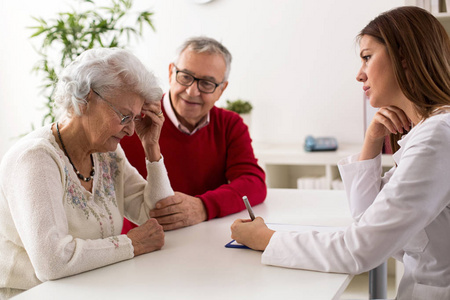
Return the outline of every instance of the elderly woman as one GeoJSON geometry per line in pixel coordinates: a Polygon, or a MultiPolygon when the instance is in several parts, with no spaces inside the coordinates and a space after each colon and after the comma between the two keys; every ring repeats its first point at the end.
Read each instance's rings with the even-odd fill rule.
{"type": "Polygon", "coordinates": [[[19,141],[4,157],[0,169],[0,298],[7,298],[46,281],[80,273],[160,249],[164,243],[164,234],[161,226],[149,216],[149,211],[158,200],[173,195],[158,144],[160,131],[164,120],[160,106],[162,92],[158,86],[155,78],[134,55],[124,50],[116,49],[93,49],[83,53],[63,71],[58,84],[55,101],[59,111],[59,122],[45,126],[31,133],[19,141]],[[146,180],[130,165],[118,143],[126,135],[132,135],[136,129],[146,152],[148,176],[146,180]],[[120,235],[124,216],[142,225],[132,230],[126,235],[120,235]]]}

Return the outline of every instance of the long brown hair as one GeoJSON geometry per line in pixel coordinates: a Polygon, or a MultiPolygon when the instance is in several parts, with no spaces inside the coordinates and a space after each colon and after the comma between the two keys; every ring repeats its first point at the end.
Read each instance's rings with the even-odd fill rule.
{"type": "MultiPolygon", "coordinates": [[[[403,93],[415,106],[417,113],[424,119],[428,118],[435,110],[441,107],[450,105],[450,38],[442,25],[429,11],[413,6],[404,6],[382,13],[368,24],[359,34],[359,38],[365,35],[372,36],[385,45],[392,63],[395,76],[403,93]]],[[[394,153],[398,147],[397,140],[402,136],[391,137],[391,145],[394,153]]]]}

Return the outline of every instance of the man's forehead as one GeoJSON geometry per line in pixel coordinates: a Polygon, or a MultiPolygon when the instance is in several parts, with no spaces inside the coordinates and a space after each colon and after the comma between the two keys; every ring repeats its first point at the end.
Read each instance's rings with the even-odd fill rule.
{"type": "Polygon", "coordinates": [[[195,52],[186,48],[181,54],[178,62],[176,65],[179,70],[186,72],[198,77],[211,80],[223,80],[226,69],[226,64],[224,59],[222,55],[217,53],[206,53],[208,52],[201,53],[195,52]]]}

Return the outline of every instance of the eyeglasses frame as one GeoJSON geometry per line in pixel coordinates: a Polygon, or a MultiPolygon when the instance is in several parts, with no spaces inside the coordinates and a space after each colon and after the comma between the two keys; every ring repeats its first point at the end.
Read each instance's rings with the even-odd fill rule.
{"type": "Polygon", "coordinates": [[[112,104],[103,97],[96,91],[93,89],[91,90],[101,99],[106,103],[107,103],[112,110],[120,117],[120,124],[123,125],[127,125],[131,123],[133,121],[139,121],[142,119],[139,117],[135,116],[134,118],[130,115],[124,115],[112,104]]]}
{"type": "Polygon", "coordinates": [[[197,82],[197,87],[199,91],[206,94],[210,94],[214,93],[218,86],[224,83],[224,81],[220,82],[221,83],[216,83],[212,81],[206,79],[200,78],[198,78],[189,73],[186,72],[178,69],[178,68],[174,63],[173,65],[176,71],[175,74],[175,78],[177,82],[178,83],[183,86],[190,87],[196,80],[197,82]],[[179,72],[190,76],[194,79],[193,80],[189,85],[181,83],[178,81],[177,76],[179,72]],[[202,90],[201,89],[199,83],[201,81],[205,81],[211,83],[215,85],[214,90],[210,92],[206,92],[202,90]]]}

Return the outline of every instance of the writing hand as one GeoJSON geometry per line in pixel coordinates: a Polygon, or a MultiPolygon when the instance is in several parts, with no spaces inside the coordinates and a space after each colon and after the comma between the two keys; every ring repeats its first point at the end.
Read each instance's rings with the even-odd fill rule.
{"type": "Polygon", "coordinates": [[[235,240],[239,243],[247,246],[255,250],[265,250],[272,236],[275,232],[267,227],[264,221],[261,217],[256,217],[254,221],[252,221],[249,219],[239,219],[234,222],[231,226],[231,238],[235,240]]]}
{"type": "Polygon", "coordinates": [[[172,230],[197,224],[206,220],[207,216],[206,209],[201,199],[184,194],[176,191],[174,195],[161,200],[156,204],[156,208],[150,211],[150,216],[156,219],[163,226],[164,230],[172,230]]]}
{"type": "Polygon", "coordinates": [[[152,252],[156,250],[160,250],[164,244],[164,234],[162,226],[154,219],[149,219],[142,225],[138,227],[132,229],[127,233],[127,237],[131,239],[134,250],[134,256],[140,255],[146,253],[152,252]]]}

